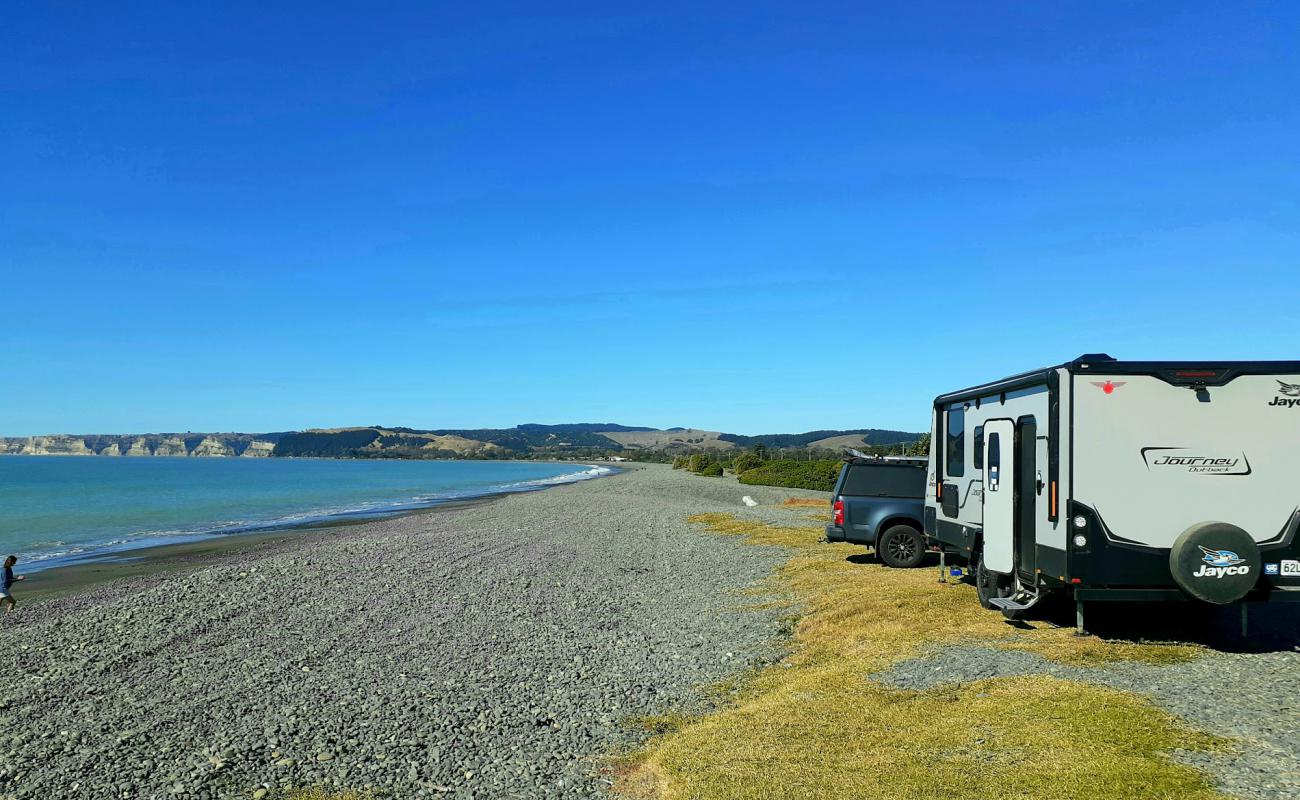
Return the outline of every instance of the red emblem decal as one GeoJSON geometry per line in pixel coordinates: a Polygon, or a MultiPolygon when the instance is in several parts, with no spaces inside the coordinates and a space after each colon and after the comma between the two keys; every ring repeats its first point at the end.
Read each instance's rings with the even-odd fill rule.
{"type": "Polygon", "coordinates": [[[1107,395],[1111,394],[1118,388],[1126,384],[1126,382],[1116,382],[1108,380],[1104,382],[1092,382],[1092,385],[1099,387],[1107,395]]]}

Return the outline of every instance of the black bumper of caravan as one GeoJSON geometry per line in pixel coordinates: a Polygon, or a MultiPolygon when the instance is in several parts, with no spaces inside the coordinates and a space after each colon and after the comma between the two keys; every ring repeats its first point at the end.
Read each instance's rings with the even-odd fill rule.
{"type": "MultiPolygon", "coordinates": [[[[1074,592],[1075,599],[1082,601],[1156,602],[1195,602],[1192,598],[1178,588],[1169,588],[1147,589],[1122,587],[1124,588],[1076,586],[1074,592]]],[[[1300,603],[1300,588],[1279,588],[1273,587],[1254,590],[1236,602],[1267,603],[1300,603]]]]}
{"type": "MultiPolygon", "coordinates": [[[[1088,542],[1085,548],[1075,547],[1072,542],[1062,564],[1061,551],[1043,552],[1045,548],[1038,548],[1043,577],[1057,578],[1074,589],[1077,598],[1084,600],[1178,601],[1191,599],[1174,581],[1170,571],[1170,551],[1127,542],[1110,531],[1094,510],[1081,503],[1069,502],[1069,519],[1071,523],[1071,540],[1078,530],[1084,530],[1088,542]],[[1075,529],[1072,523],[1076,516],[1083,516],[1088,523],[1084,529],[1075,529]]],[[[1251,602],[1300,602],[1300,578],[1265,574],[1260,575],[1255,587],[1242,599],[1251,602]]],[[[1275,564],[1283,560],[1300,560],[1300,541],[1294,520],[1274,541],[1259,546],[1265,564],[1275,564]]]]}

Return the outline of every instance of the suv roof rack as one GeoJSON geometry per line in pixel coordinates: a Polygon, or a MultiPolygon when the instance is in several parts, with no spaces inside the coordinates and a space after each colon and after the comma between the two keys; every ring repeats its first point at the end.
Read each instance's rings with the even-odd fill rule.
{"type": "Polygon", "coordinates": [[[924,456],[877,456],[855,455],[845,455],[841,461],[852,464],[869,464],[888,463],[911,464],[919,464],[928,463],[928,458],[924,456]]]}

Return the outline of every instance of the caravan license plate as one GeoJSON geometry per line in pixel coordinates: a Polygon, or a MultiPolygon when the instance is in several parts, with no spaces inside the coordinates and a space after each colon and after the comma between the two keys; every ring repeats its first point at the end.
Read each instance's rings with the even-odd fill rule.
{"type": "Polygon", "coordinates": [[[1280,572],[1281,576],[1294,577],[1300,577],[1300,560],[1282,560],[1280,563],[1280,572]]]}

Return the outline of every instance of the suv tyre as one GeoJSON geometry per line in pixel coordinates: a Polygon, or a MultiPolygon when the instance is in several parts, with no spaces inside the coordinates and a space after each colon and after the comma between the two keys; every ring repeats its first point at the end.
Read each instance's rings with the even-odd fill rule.
{"type": "Polygon", "coordinates": [[[877,542],[877,555],[886,566],[897,568],[912,568],[918,566],[924,558],[926,550],[923,536],[918,530],[907,525],[895,524],[886,529],[877,542]]]}

